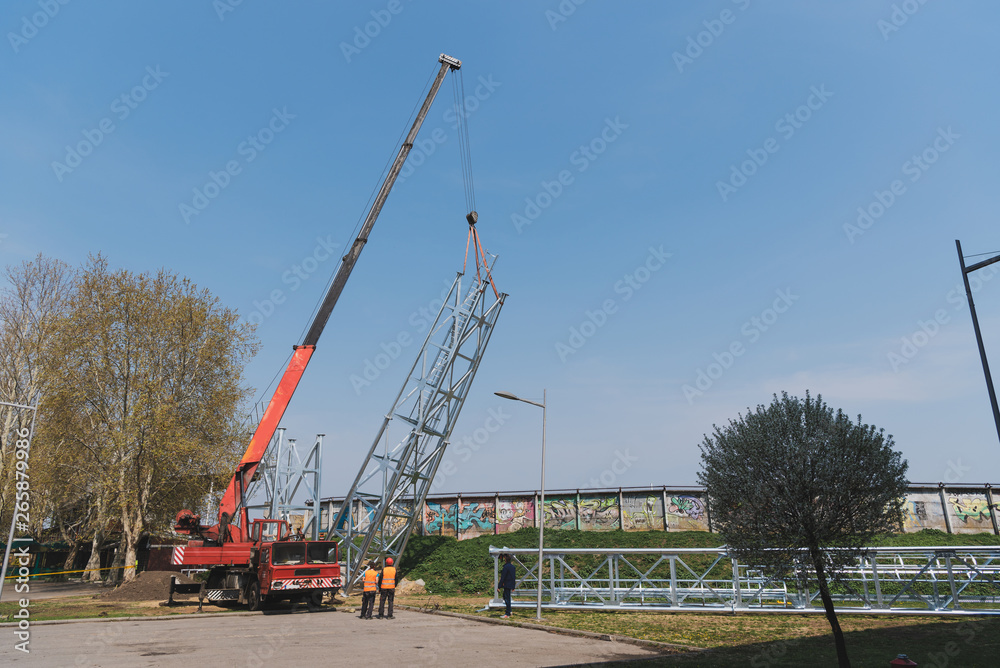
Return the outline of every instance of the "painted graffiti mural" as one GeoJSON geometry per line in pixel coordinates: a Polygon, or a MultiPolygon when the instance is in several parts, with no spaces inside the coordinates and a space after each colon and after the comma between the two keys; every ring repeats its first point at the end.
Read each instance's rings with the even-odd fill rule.
{"type": "Polygon", "coordinates": [[[570,530],[577,529],[577,516],[576,499],[574,495],[573,497],[546,497],[544,506],[545,528],[570,530]]]}
{"type": "Polygon", "coordinates": [[[425,509],[424,530],[426,535],[456,535],[455,525],[456,511],[457,503],[444,503],[432,501],[425,502],[425,509]]]}
{"type": "Polygon", "coordinates": [[[603,497],[580,497],[578,506],[579,528],[583,530],[600,531],[616,530],[620,528],[618,497],[601,496],[603,497]]]}
{"type": "Polygon", "coordinates": [[[662,503],[662,495],[656,494],[637,495],[633,494],[622,494],[624,528],[628,531],[639,531],[664,530],[664,517],[662,503]]]}
{"type": "Polygon", "coordinates": [[[977,533],[985,531],[992,531],[992,525],[989,506],[985,495],[952,495],[948,495],[949,511],[952,517],[952,530],[957,533],[977,533]]]}
{"type": "Polygon", "coordinates": [[[535,526],[535,504],[533,498],[528,497],[523,499],[501,499],[498,504],[496,521],[498,534],[516,531],[523,528],[535,526]]]}
{"type": "Polygon", "coordinates": [[[495,526],[494,515],[494,501],[475,501],[463,502],[458,517],[458,531],[460,539],[470,538],[485,534],[493,534],[495,526]]]}
{"type": "Polygon", "coordinates": [[[707,514],[705,510],[704,500],[700,496],[686,495],[669,495],[667,499],[668,503],[666,512],[669,530],[708,530],[707,514]]]}
{"type": "Polygon", "coordinates": [[[463,502],[460,509],[457,502],[448,502],[429,501],[425,503],[424,522],[424,535],[446,535],[457,536],[461,539],[474,537],[481,534],[494,534],[494,505],[492,501],[483,501],[463,502]]]}
{"type": "Polygon", "coordinates": [[[935,529],[943,531],[947,530],[944,515],[941,509],[940,494],[909,494],[903,504],[904,517],[903,530],[907,532],[914,532],[926,529],[935,529]]]}

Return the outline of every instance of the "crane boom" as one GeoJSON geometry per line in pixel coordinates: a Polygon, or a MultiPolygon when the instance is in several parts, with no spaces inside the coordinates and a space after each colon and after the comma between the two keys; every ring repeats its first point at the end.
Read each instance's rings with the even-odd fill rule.
{"type": "MultiPolygon", "coordinates": [[[[220,502],[218,527],[215,532],[220,543],[229,540],[238,542],[247,539],[246,532],[249,525],[246,506],[243,496],[268,447],[314,351],[317,343],[356,263],[384,204],[448,71],[461,69],[461,61],[441,53],[439,60],[441,66],[419,111],[369,211],[356,239],[342,260],[334,279],[301,345],[295,346],[293,355],[220,502]],[[230,527],[232,522],[238,519],[237,526],[230,527]]],[[[177,518],[175,530],[181,533],[201,533],[200,518],[187,511],[181,511],[177,518]]]]}

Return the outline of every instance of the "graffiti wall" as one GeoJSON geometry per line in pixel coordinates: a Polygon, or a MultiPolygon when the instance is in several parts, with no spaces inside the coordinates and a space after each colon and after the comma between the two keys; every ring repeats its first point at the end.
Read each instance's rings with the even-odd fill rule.
{"type": "Polygon", "coordinates": [[[622,493],[622,507],[623,523],[625,531],[641,531],[664,530],[664,518],[662,494],[658,493],[642,494],[622,493]]]}
{"type": "Polygon", "coordinates": [[[572,530],[577,529],[577,519],[576,496],[546,496],[544,508],[545,520],[545,527],[548,529],[561,529],[572,530]]]}
{"type": "Polygon", "coordinates": [[[434,535],[457,536],[456,527],[457,502],[426,501],[424,512],[424,535],[434,535]]]}
{"type": "Polygon", "coordinates": [[[666,511],[668,530],[676,531],[683,530],[709,531],[708,516],[703,496],[699,495],[674,495],[667,492],[667,507],[666,511]]]}
{"type": "Polygon", "coordinates": [[[617,495],[614,496],[580,496],[578,503],[577,512],[579,520],[579,526],[580,530],[597,531],[608,531],[620,529],[620,510],[617,495]]]}
{"type": "MultiPolygon", "coordinates": [[[[556,493],[546,497],[544,510],[545,526],[549,529],[600,531],[624,530],[629,531],[709,531],[710,508],[706,504],[704,492],[697,490],[673,491],[666,489],[653,491],[632,489],[619,492],[615,490],[581,493],[556,493]]],[[[424,535],[445,535],[465,539],[483,535],[502,534],[536,526],[536,498],[532,495],[495,495],[467,498],[457,497],[430,499],[424,503],[422,529],[424,535]]],[[[972,487],[945,489],[945,504],[937,487],[914,485],[903,503],[905,532],[913,532],[925,529],[950,530],[954,533],[995,533],[985,488],[972,487]]],[[[371,521],[368,509],[354,508],[354,520],[359,528],[365,529],[371,521]]],[[[339,500],[330,500],[325,503],[323,529],[339,507],[339,500]]]]}
{"type": "Polygon", "coordinates": [[[473,538],[485,534],[491,535],[495,533],[495,502],[493,498],[487,499],[462,499],[457,521],[457,530],[459,539],[473,538]]]}
{"type": "Polygon", "coordinates": [[[904,532],[915,532],[927,529],[934,529],[942,531],[947,531],[944,514],[941,507],[940,495],[936,493],[928,493],[924,494],[909,494],[903,504],[904,518],[904,532]]]}
{"type": "Polygon", "coordinates": [[[952,533],[974,533],[993,532],[993,526],[991,518],[989,504],[985,493],[977,493],[963,492],[953,493],[946,490],[947,510],[951,523],[952,533]]]}
{"type": "Polygon", "coordinates": [[[504,533],[516,531],[520,529],[535,526],[535,502],[533,497],[517,497],[513,498],[501,498],[498,503],[496,520],[497,528],[497,533],[504,533]]]}

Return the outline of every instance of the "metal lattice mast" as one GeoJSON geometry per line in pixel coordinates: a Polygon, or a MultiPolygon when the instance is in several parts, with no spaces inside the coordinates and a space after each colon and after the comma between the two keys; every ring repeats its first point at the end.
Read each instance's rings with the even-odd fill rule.
{"type": "Polygon", "coordinates": [[[395,401],[378,432],[356,479],[336,516],[330,523],[327,536],[341,538],[341,554],[347,565],[345,592],[350,593],[360,574],[362,564],[369,559],[391,556],[398,560],[402,554],[442,457],[485,350],[506,295],[494,291],[488,272],[483,276],[469,277],[467,291],[462,290],[464,274],[458,274],[395,401]],[[394,447],[389,447],[389,429],[397,425],[408,431],[394,447]]]}
{"type": "Polygon", "coordinates": [[[314,443],[302,456],[294,439],[284,439],[284,428],[279,428],[258,469],[258,482],[248,491],[247,498],[260,498],[260,502],[247,505],[247,511],[259,511],[264,518],[289,520],[292,514],[297,511],[310,519],[304,521],[303,534],[314,540],[318,540],[319,522],[316,510],[319,506],[320,493],[322,440],[324,435],[318,434],[314,443]],[[301,488],[306,496],[301,502],[294,502],[301,488]]]}

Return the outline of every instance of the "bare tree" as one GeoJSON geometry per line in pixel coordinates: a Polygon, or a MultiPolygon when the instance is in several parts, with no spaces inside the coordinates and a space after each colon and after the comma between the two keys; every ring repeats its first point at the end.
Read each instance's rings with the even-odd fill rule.
{"type": "MultiPolygon", "coordinates": [[[[45,356],[51,348],[56,330],[65,311],[73,283],[73,272],[66,263],[39,255],[33,260],[5,268],[7,283],[0,291],[0,401],[24,405],[36,405],[43,394],[46,378],[42,371],[45,356]]],[[[31,412],[7,406],[0,406],[0,520],[5,527],[10,520],[14,479],[12,436],[15,430],[30,426],[31,412]]],[[[35,534],[41,529],[44,513],[32,513],[30,517],[35,534]]],[[[35,457],[32,462],[39,462],[39,471],[45,460],[35,457]]]]}
{"type": "Polygon", "coordinates": [[[814,572],[824,608],[834,636],[840,667],[851,666],[828,584],[844,566],[853,565],[876,535],[902,530],[902,501],[907,490],[906,463],[894,448],[893,438],[872,426],[852,421],[840,410],[835,413],[818,394],[814,400],[807,391],[805,399],[783,395],[721,428],[716,426],[712,437],[706,436],[701,446],[703,467],[698,479],[706,486],[717,531],[726,539],[728,548],[741,562],[760,568],[773,577],[784,579],[795,573],[801,577],[807,569],[794,567],[803,556],[814,572]]]}

